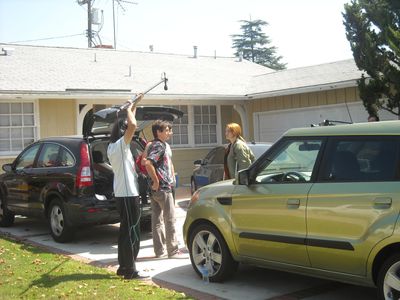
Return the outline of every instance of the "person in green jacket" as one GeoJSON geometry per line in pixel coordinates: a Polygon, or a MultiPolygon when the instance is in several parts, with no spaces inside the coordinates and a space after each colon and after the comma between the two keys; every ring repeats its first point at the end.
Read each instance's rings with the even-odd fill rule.
{"type": "Polygon", "coordinates": [[[226,125],[225,133],[226,139],[230,142],[226,149],[224,160],[224,179],[233,179],[239,170],[243,169],[248,168],[255,159],[255,157],[251,150],[247,145],[245,140],[241,135],[241,128],[239,124],[235,123],[230,123],[226,125]]]}

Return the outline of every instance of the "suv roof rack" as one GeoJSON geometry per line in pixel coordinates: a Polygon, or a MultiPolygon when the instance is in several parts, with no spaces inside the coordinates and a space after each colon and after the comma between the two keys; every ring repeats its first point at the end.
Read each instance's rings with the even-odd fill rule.
{"type": "Polygon", "coordinates": [[[352,122],[345,121],[331,120],[326,119],[326,120],[317,124],[311,124],[311,127],[328,126],[332,126],[340,124],[352,124],[352,122]]]}

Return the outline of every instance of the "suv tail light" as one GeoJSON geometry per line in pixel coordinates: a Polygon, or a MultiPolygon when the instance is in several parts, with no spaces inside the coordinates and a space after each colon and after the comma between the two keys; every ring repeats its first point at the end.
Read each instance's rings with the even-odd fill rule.
{"type": "Polygon", "coordinates": [[[88,145],[86,143],[82,142],[80,148],[80,165],[78,169],[78,172],[76,180],[76,184],[77,188],[80,188],[93,185],[93,179],[90,165],[90,161],[88,145]]]}

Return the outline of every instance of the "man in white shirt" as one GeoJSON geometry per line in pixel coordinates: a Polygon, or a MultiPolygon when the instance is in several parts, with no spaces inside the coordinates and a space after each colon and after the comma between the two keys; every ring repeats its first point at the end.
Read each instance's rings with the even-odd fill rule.
{"type": "MultiPolygon", "coordinates": [[[[134,135],[137,125],[135,116],[136,110],[135,105],[131,103],[127,110],[127,119],[122,122],[116,120],[111,134],[110,141],[107,152],[108,157],[114,172],[114,180],[113,184],[116,203],[120,216],[120,225],[118,241],[118,257],[119,267],[117,271],[117,275],[124,276],[125,279],[142,279],[148,277],[139,274],[136,268],[135,261],[140,245],[140,205],[138,183],[137,175],[135,171],[135,163],[130,148],[130,144],[134,135]]],[[[143,96],[144,95],[140,95],[139,102],[143,96]]]]}

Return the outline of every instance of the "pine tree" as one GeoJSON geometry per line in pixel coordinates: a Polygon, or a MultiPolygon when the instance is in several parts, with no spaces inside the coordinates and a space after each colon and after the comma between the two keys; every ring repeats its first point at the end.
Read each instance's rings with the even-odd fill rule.
{"type": "Polygon", "coordinates": [[[241,20],[242,25],[241,26],[242,34],[235,34],[231,36],[233,40],[233,44],[232,48],[236,49],[235,56],[238,57],[242,55],[243,58],[275,70],[281,70],[286,68],[286,64],[280,62],[283,56],[276,56],[276,46],[267,47],[271,42],[268,36],[265,35],[262,31],[262,27],[268,25],[267,22],[260,20],[241,20]]]}
{"type": "Polygon", "coordinates": [[[380,109],[388,111],[396,115],[400,118],[400,0],[352,0],[350,4],[345,4],[345,11],[343,14],[346,31],[346,35],[351,47],[355,61],[359,69],[366,72],[358,82],[358,86],[361,98],[367,111],[371,115],[376,115],[380,109]]]}

